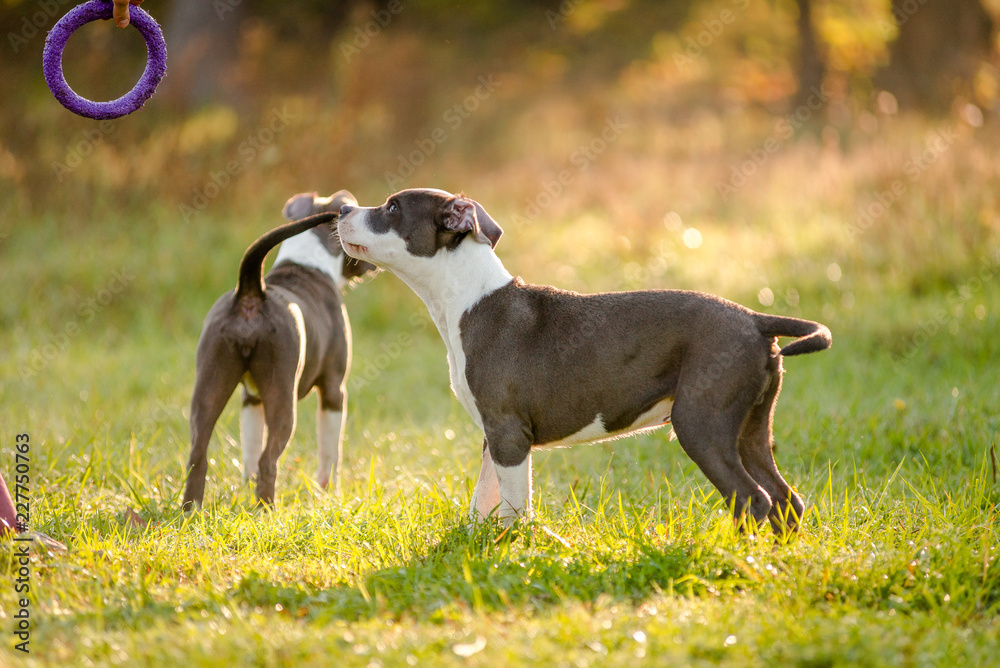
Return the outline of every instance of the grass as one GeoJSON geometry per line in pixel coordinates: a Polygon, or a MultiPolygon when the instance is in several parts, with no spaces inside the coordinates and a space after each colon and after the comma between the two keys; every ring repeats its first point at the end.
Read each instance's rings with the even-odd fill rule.
{"type": "MultiPolygon", "coordinates": [[[[211,108],[178,117],[155,107],[117,124],[62,181],[50,167],[76,145],[87,123],[68,118],[6,64],[4,77],[25,94],[6,103],[0,171],[14,196],[0,200],[0,437],[0,468],[10,482],[14,433],[31,434],[32,526],[71,545],[67,554],[34,553],[31,563],[31,662],[38,665],[620,665],[991,665],[1000,639],[997,333],[1000,329],[1000,178],[995,161],[996,129],[872,113],[855,100],[833,100],[839,111],[798,130],[734,193],[724,199],[716,186],[775,133],[774,115],[763,109],[698,106],[699,84],[669,78],[670,44],[595,86],[557,52],[536,51],[526,63],[506,64],[519,42],[485,44],[481,55],[416,54],[419,41],[402,21],[368,47],[354,69],[338,64],[336,87],[298,71],[296,95],[272,85],[253,111],[211,108]],[[296,435],[280,462],[277,510],[258,513],[238,471],[238,410],[234,399],[215,428],[204,511],[180,514],[194,349],[206,309],[233,281],[242,249],[274,223],[283,200],[299,190],[352,188],[366,204],[385,196],[385,176],[481,73],[495,71],[502,84],[405,184],[461,189],[484,202],[507,232],[498,250],[508,268],[528,280],[584,291],[671,287],[712,291],[761,310],[822,320],[835,334],[831,351],[789,360],[775,427],[779,467],[809,504],[801,533],[790,541],[736,536],[723,501],[665,431],[608,444],[534,454],[536,522],[505,533],[491,527],[470,533],[465,524],[482,438],[449,391],[445,350],[420,301],[392,276],[379,275],[346,292],[355,345],[341,495],[335,498],[313,488],[315,398],[302,402],[296,435]],[[293,116],[278,138],[209,204],[185,219],[181,206],[286,104],[293,116]],[[451,81],[382,90],[400,54],[456,71],[451,81]],[[620,113],[626,129],[582,170],[569,157],[620,113]],[[560,170],[571,169],[572,182],[534,217],[530,210],[560,170]],[[948,148],[914,164],[941,131],[955,135],[948,148]],[[898,182],[893,201],[869,221],[860,215],[898,182]]],[[[0,617],[10,630],[18,602],[12,585],[0,587],[0,617]]],[[[22,660],[5,630],[0,665],[22,660]]],[[[0,550],[0,573],[17,572],[12,551],[0,550]]],[[[699,67],[729,51],[723,36],[699,67]]]]}
{"type": "MultiPolygon", "coordinates": [[[[145,223],[142,237],[124,220],[109,219],[101,230],[75,231],[52,221],[16,231],[7,252],[11,291],[24,297],[7,304],[2,371],[4,457],[13,462],[8,436],[26,430],[32,437],[33,526],[71,544],[70,553],[32,557],[32,659],[44,666],[85,658],[95,664],[202,664],[487,665],[498,661],[568,665],[696,664],[897,665],[989,665],[1000,633],[1000,572],[996,567],[998,485],[994,468],[1000,392],[988,366],[994,357],[1000,290],[992,279],[973,286],[957,272],[953,284],[883,293],[886,282],[923,280],[921,267],[909,267],[911,275],[852,283],[853,303],[828,278],[781,276],[770,285],[800,285],[798,310],[830,322],[836,337],[831,352],[790,360],[776,425],[779,464],[810,505],[801,535],[786,543],[735,536],[721,499],[665,432],[605,445],[539,453],[534,457],[538,521],[511,533],[467,531],[464,523],[482,439],[449,392],[444,350],[420,303],[390,275],[379,275],[345,295],[354,326],[355,352],[342,496],[335,499],[312,488],[314,398],[304,401],[295,438],[280,463],[277,511],[257,513],[238,473],[238,416],[234,400],[216,428],[205,511],[188,517],[178,511],[187,446],[185,421],[199,320],[216,294],[228,288],[246,233],[221,222],[190,229],[145,223]],[[79,305],[112,289],[116,270],[124,286],[88,320],[79,305]],[[45,344],[55,347],[35,376],[23,377],[22,369],[45,344]],[[942,307],[949,315],[932,336],[927,324],[942,307]],[[79,322],[81,333],[56,341],[68,321],[79,322]]],[[[580,282],[622,282],[638,252],[619,247],[621,261],[579,264],[580,282]]],[[[559,240],[540,250],[512,234],[503,257],[515,265],[517,249],[558,259],[559,240]]],[[[645,284],[696,287],[684,267],[670,266],[645,284]]],[[[806,262],[825,274],[828,254],[771,257],[779,267],[806,262]]],[[[722,253],[724,230],[705,225],[703,255],[722,253]]],[[[749,248],[765,249],[767,228],[738,230],[749,248]]],[[[874,273],[858,256],[844,254],[842,285],[854,271],[874,273]]],[[[9,586],[0,592],[4,612],[16,609],[9,586]]],[[[15,561],[5,552],[0,567],[13,573],[15,561]]],[[[577,224],[604,231],[584,215],[577,224]]],[[[724,271],[715,288],[735,278],[724,271]]]]}

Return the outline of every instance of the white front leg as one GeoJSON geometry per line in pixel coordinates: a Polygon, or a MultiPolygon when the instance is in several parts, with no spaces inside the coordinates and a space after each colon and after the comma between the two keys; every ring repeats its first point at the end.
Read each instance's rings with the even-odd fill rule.
{"type": "Polygon", "coordinates": [[[488,447],[483,449],[483,464],[472,497],[472,501],[470,509],[470,519],[475,522],[487,519],[493,511],[497,510],[500,503],[500,498],[496,470],[488,447]]]}
{"type": "Polygon", "coordinates": [[[345,411],[338,411],[324,410],[320,402],[317,419],[318,466],[316,481],[322,489],[327,489],[332,478],[334,482],[333,489],[335,493],[339,490],[339,471],[342,455],[342,444],[346,415],[345,411]]]}
{"type": "Polygon", "coordinates": [[[500,500],[499,505],[499,516],[505,526],[509,526],[517,518],[531,519],[531,456],[530,451],[525,459],[518,465],[507,467],[499,465],[494,465],[495,474],[497,479],[500,500]]]}
{"type": "Polygon", "coordinates": [[[264,408],[262,403],[247,403],[242,407],[240,415],[240,423],[241,443],[243,455],[243,478],[246,482],[257,475],[259,462],[266,438],[266,426],[264,408]]]}

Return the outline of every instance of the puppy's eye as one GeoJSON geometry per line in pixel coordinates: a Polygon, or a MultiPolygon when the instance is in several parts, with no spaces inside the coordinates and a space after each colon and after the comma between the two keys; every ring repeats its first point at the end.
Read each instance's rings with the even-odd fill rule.
{"type": "Polygon", "coordinates": [[[395,213],[399,211],[399,207],[395,201],[391,201],[393,202],[389,202],[387,210],[391,213],[395,213]]]}

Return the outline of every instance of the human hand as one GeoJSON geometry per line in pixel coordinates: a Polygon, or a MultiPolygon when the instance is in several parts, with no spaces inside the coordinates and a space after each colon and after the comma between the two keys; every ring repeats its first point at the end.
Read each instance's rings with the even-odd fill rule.
{"type": "Polygon", "coordinates": [[[113,15],[113,19],[116,25],[121,28],[126,28],[129,24],[129,4],[139,6],[144,0],[113,0],[114,4],[113,15]]]}

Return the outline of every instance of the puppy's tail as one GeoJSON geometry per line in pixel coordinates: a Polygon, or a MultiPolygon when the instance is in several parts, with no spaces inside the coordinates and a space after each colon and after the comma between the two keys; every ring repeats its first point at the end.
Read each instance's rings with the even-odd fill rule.
{"type": "Polygon", "coordinates": [[[790,356],[815,352],[827,349],[832,345],[832,336],[830,331],[825,325],[811,321],[786,317],[755,313],[755,318],[758,329],[765,337],[796,337],[797,340],[783,347],[780,352],[784,356],[790,356]]]}
{"type": "Polygon", "coordinates": [[[256,297],[263,298],[265,286],[263,278],[263,266],[266,256],[275,246],[289,238],[319,225],[327,223],[337,219],[339,214],[335,212],[328,212],[310,216],[285,224],[270,231],[261,236],[248,247],[240,263],[238,282],[236,292],[236,297],[256,297]]]}

